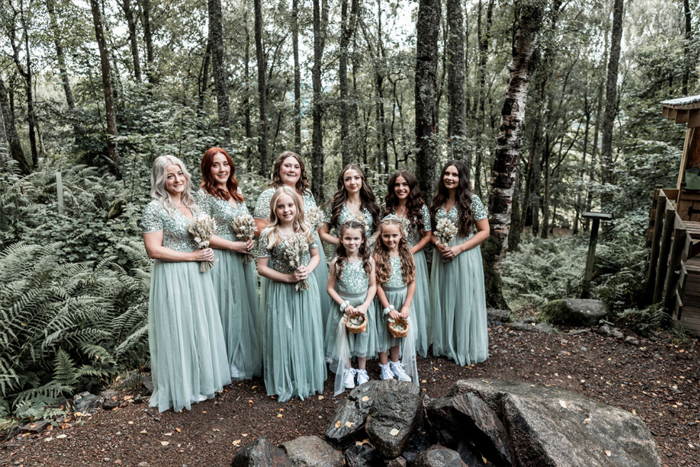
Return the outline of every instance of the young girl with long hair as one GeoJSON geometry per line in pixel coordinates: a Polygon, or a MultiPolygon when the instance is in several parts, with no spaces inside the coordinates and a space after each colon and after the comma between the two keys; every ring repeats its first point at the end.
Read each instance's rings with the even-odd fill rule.
{"type": "Polygon", "coordinates": [[[201,187],[195,196],[198,205],[210,215],[216,223],[217,235],[209,242],[218,261],[211,273],[227,346],[228,358],[232,379],[236,380],[249,379],[262,374],[262,354],[259,339],[261,331],[257,300],[256,281],[253,262],[243,263],[244,256],[249,257],[254,246],[254,241],[239,241],[230,223],[237,217],[248,213],[243,194],[238,186],[233,161],[227,152],[221,148],[214,147],[206,151],[201,162],[202,182],[201,187]]]}
{"type": "Polygon", "coordinates": [[[356,220],[351,220],[341,225],[339,233],[340,242],[336,250],[336,255],[331,264],[327,290],[333,301],[326,329],[326,356],[331,358],[331,367],[336,373],[335,395],[342,393],[344,389],[351,389],[355,387],[355,374],[358,386],[370,380],[366,370],[366,359],[376,353],[376,341],[375,326],[376,314],[374,303],[376,289],[373,260],[370,256],[369,247],[364,225],[356,220]],[[346,320],[355,315],[363,315],[367,323],[365,332],[349,334],[346,325],[346,320]],[[358,369],[353,369],[350,358],[357,357],[358,369]]]}
{"type": "Polygon", "coordinates": [[[430,209],[433,228],[433,237],[436,247],[433,257],[431,276],[433,327],[433,356],[446,356],[462,366],[483,361],[488,358],[488,343],[487,318],[484,279],[480,245],[489,235],[490,230],[486,212],[482,202],[471,190],[465,164],[460,161],[449,161],[442,170],[435,195],[430,209]],[[439,243],[435,235],[438,222],[442,219],[448,219],[459,231],[448,244],[439,243]]]}
{"type": "MultiPolygon", "coordinates": [[[[267,225],[270,214],[270,201],[276,190],[282,186],[288,186],[294,189],[301,198],[305,212],[317,207],[315,199],[311,192],[303,160],[300,155],[290,151],[285,151],[279,155],[273,166],[272,180],[266,190],[261,193],[257,201],[254,213],[254,217],[259,234],[267,225]]],[[[326,292],[326,286],[328,278],[328,269],[324,250],[318,237],[316,241],[319,247],[319,263],[313,272],[313,276],[317,282],[320,294],[322,315],[325,330],[326,317],[332,301],[326,292]]],[[[265,291],[266,281],[262,280],[261,285],[261,291],[265,291]]]]}
{"type": "Polygon", "coordinates": [[[182,161],[173,156],[158,156],[154,162],[151,178],[151,195],[153,199],[144,210],[142,221],[144,243],[148,256],[155,260],[152,269],[148,311],[149,342],[154,390],[149,404],[162,412],[171,407],[177,412],[184,408],[189,410],[192,404],[212,397],[231,381],[223,331],[214,289],[210,273],[200,273],[198,262],[214,260],[214,253],[211,248],[201,249],[188,232],[189,225],[201,212],[191,193],[191,177],[182,161]]]}
{"type": "Polygon", "coordinates": [[[412,322],[416,327],[416,352],[426,358],[431,341],[432,320],[430,310],[430,278],[424,248],[431,240],[431,227],[430,214],[428,208],[421,197],[421,193],[416,177],[410,172],[403,169],[394,173],[388,182],[388,187],[385,199],[382,216],[393,214],[407,221],[407,239],[410,250],[413,255],[416,269],[415,276],[416,290],[413,302],[412,322]]]}
{"type": "Polygon", "coordinates": [[[402,381],[413,381],[418,385],[418,379],[415,348],[415,326],[411,316],[414,310],[413,301],[416,288],[415,277],[415,265],[403,227],[403,221],[394,215],[389,215],[382,220],[379,226],[378,235],[373,254],[376,266],[377,296],[383,310],[383,317],[376,322],[379,356],[380,376],[382,380],[397,378],[402,381]],[[408,335],[404,338],[393,337],[388,327],[388,321],[402,319],[408,322],[408,335]],[[402,350],[403,352],[402,362],[398,361],[402,350]]]}
{"type": "Polygon", "coordinates": [[[376,227],[379,217],[380,211],[374,194],[367,183],[365,175],[358,165],[348,164],[341,172],[337,181],[337,191],[327,206],[324,223],[319,232],[322,240],[337,247],[340,239],[331,234],[332,229],[339,229],[342,224],[353,219],[360,221],[365,226],[367,238],[371,238],[372,234],[376,227]]]}
{"type": "Polygon", "coordinates": [[[295,286],[299,282],[307,279],[318,265],[319,253],[313,232],[305,222],[302,201],[296,190],[288,186],[282,186],[275,191],[270,202],[270,215],[268,225],[260,234],[258,256],[258,273],[268,279],[263,303],[264,325],[263,353],[264,363],[264,379],[268,395],[277,395],[281,403],[295,396],[302,399],[316,393],[322,392],[326,374],[318,283],[314,280],[308,280],[308,290],[297,290],[295,286]],[[296,234],[301,234],[308,243],[308,251],[303,254],[303,266],[294,269],[285,257],[287,241],[296,234]]]}

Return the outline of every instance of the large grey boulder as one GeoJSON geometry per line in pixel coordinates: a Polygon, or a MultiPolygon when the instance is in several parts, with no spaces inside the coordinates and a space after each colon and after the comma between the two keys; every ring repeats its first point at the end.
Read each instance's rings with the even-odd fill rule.
{"type": "Polygon", "coordinates": [[[72,404],[74,412],[89,413],[102,406],[104,402],[104,398],[90,393],[86,391],[75,395],[72,404]]]}
{"type": "Polygon", "coordinates": [[[457,448],[461,442],[470,445],[472,450],[496,465],[513,465],[513,449],[511,445],[505,428],[495,412],[476,394],[468,392],[446,398],[434,399],[427,406],[427,416],[431,425],[445,445],[457,448]]]}
{"type": "Polygon", "coordinates": [[[400,456],[404,449],[414,428],[420,419],[422,412],[422,399],[417,395],[387,391],[378,395],[370,410],[366,424],[366,431],[370,440],[381,455],[388,460],[400,456]]]}
{"type": "Polygon", "coordinates": [[[520,382],[491,380],[472,380],[457,381],[451,392],[452,396],[474,393],[487,403],[503,423],[510,437],[515,455],[514,464],[525,466],[587,466],[652,467],[661,465],[657,445],[648,428],[639,417],[621,409],[597,402],[569,391],[532,385],[520,382]]]}
{"type": "Polygon", "coordinates": [[[541,308],[539,312],[539,318],[553,324],[558,324],[580,326],[591,326],[597,324],[600,319],[604,319],[608,313],[607,307],[601,300],[583,299],[563,299],[550,301],[541,308]]]}
{"type": "Polygon", "coordinates": [[[241,448],[235,456],[230,467],[292,467],[292,463],[282,450],[271,443],[265,438],[261,437],[241,448]]]}
{"type": "Polygon", "coordinates": [[[280,446],[295,467],[343,467],[345,464],[344,457],[342,453],[334,449],[324,441],[315,436],[304,436],[284,443],[280,446]]]}
{"type": "Polygon", "coordinates": [[[389,380],[385,381],[371,381],[357,387],[349,394],[347,398],[337,409],[326,431],[327,438],[340,443],[345,442],[364,428],[366,417],[378,394],[388,391],[404,394],[420,395],[420,389],[411,382],[403,382],[396,380],[389,380]]]}
{"type": "Polygon", "coordinates": [[[358,444],[360,443],[353,445],[344,451],[345,458],[348,466],[351,467],[372,467],[381,462],[380,459],[374,447],[368,444],[358,444]]]}
{"type": "Polygon", "coordinates": [[[455,451],[442,446],[436,445],[425,451],[420,454],[413,463],[413,467],[468,467],[461,459],[459,454],[455,451]]]}

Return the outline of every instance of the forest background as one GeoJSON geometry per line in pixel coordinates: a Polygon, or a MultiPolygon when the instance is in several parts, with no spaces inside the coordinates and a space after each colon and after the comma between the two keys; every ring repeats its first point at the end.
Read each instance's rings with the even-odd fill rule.
{"type": "Polygon", "coordinates": [[[0,417],[51,417],[63,412],[62,401],[78,390],[100,388],[125,368],[140,368],[148,358],[146,315],[151,262],[143,249],[138,220],[149,197],[151,164],[157,155],[172,154],[182,159],[199,185],[199,161],[207,147],[222,146],[232,155],[249,207],[266,185],[275,156],[290,149],[304,156],[316,199],[325,203],[336,190],[336,177],[344,163],[360,163],[378,197],[383,197],[392,171],[405,168],[418,174],[428,204],[442,163],[454,157],[468,163],[473,188],[489,208],[494,235],[484,247],[490,305],[527,312],[551,299],[578,295],[581,287],[589,227],[580,213],[601,210],[615,215],[615,221],[605,225],[590,296],[604,300],[619,317],[643,331],[671,322],[662,309],[643,309],[639,299],[645,275],[645,237],[653,186],[675,184],[685,129],[661,118],[660,101],[694,93],[698,84],[696,21],[700,5],[691,0],[373,0],[226,0],[0,0],[0,321],[0,417]]]}

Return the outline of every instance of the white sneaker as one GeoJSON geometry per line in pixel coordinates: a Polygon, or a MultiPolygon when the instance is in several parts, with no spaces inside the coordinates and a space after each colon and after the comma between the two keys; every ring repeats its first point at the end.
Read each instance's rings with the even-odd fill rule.
{"type": "Polygon", "coordinates": [[[412,381],[411,377],[404,371],[403,365],[399,362],[390,362],[390,367],[391,371],[396,377],[400,381],[412,381]]]}
{"type": "Polygon", "coordinates": [[[351,389],[355,388],[355,378],[356,370],[352,368],[349,368],[344,370],[344,375],[343,379],[344,387],[347,389],[351,389]]]}
{"type": "Polygon", "coordinates": [[[394,379],[394,374],[390,368],[389,364],[385,365],[379,364],[381,371],[380,376],[381,380],[390,380],[394,379]]]}
{"type": "Polygon", "coordinates": [[[357,384],[358,386],[363,384],[369,381],[369,377],[367,373],[366,369],[358,369],[360,370],[356,370],[357,378],[357,384]]]}
{"type": "Polygon", "coordinates": [[[242,377],[241,371],[238,368],[235,364],[230,364],[230,368],[231,378],[234,379],[238,379],[242,377]]]}

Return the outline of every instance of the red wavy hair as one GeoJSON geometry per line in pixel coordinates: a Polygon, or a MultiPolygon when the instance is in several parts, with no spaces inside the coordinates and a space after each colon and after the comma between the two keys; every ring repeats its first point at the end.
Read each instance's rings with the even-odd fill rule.
{"type": "Polygon", "coordinates": [[[244,201],[244,196],[238,192],[238,182],[235,176],[235,166],[232,159],[224,149],[218,147],[214,147],[207,150],[204,155],[201,162],[202,182],[200,187],[212,196],[223,199],[227,201],[232,197],[235,201],[240,202],[244,201]],[[218,154],[222,154],[227,160],[230,166],[230,175],[227,184],[227,190],[223,190],[218,187],[216,182],[213,178],[211,171],[213,165],[214,157],[218,154]]]}

